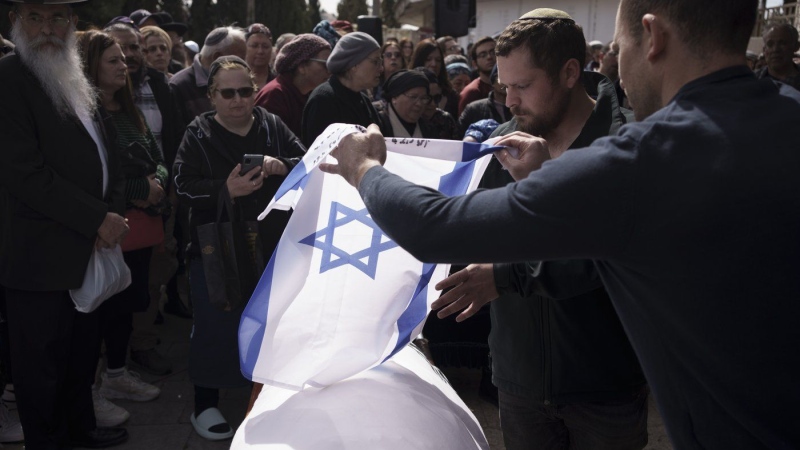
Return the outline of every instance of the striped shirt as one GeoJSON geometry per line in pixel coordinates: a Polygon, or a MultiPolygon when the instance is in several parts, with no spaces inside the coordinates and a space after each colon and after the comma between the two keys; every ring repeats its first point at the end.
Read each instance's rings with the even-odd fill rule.
{"type": "Polygon", "coordinates": [[[163,155],[162,127],[163,127],[161,112],[156,101],[154,94],[148,82],[150,76],[145,76],[143,82],[135,89],[134,102],[143,115],[147,124],[155,138],[159,148],[163,155]]]}
{"type": "MultiPolygon", "coordinates": [[[[144,134],[139,130],[126,112],[121,110],[110,113],[117,132],[117,149],[124,149],[133,143],[137,142],[147,149],[151,157],[157,164],[156,179],[160,182],[162,186],[167,182],[168,172],[164,164],[164,159],[153,134],[148,128],[144,134]]],[[[125,192],[126,200],[147,200],[150,189],[148,180],[144,177],[127,178],[125,192]]]]}

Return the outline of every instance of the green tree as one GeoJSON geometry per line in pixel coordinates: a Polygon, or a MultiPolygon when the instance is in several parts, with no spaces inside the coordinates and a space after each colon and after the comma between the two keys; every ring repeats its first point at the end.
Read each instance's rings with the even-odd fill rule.
{"type": "Polygon", "coordinates": [[[322,19],[321,18],[319,0],[308,0],[308,15],[310,19],[311,25],[312,27],[317,25],[322,19]]]}
{"type": "Polygon", "coordinates": [[[113,18],[118,16],[130,14],[134,10],[126,11],[124,9],[125,0],[107,0],[102,2],[92,2],[85,5],[75,6],[75,12],[79,15],[78,29],[83,30],[94,28],[101,28],[113,18]]]}
{"type": "Polygon", "coordinates": [[[359,15],[368,15],[368,9],[366,0],[341,0],[337,9],[337,18],[341,20],[346,20],[354,24],[356,23],[359,15]]]}
{"type": "Polygon", "coordinates": [[[256,5],[256,21],[263,23],[269,27],[275,39],[282,34],[287,33],[293,33],[298,34],[311,32],[313,25],[309,14],[305,0],[259,0],[256,5]]]}
{"type": "Polygon", "coordinates": [[[215,20],[216,14],[216,7],[211,0],[193,0],[190,9],[190,19],[186,22],[190,25],[188,34],[192,40],[196,40],[201,47],[208,33],[218,25],[215,20]]]}
{"type": "Polygon", "coordinates": [[[161,0],[161,10],[169,13],[173,18],[177,22],[187,23],[188,25],[186,4],[185,4],[184,0],[161,0]]]}
{"type": "MultiPolygon", "coordinates": [[[[155,12],[159,11],[158,5],[160,1],[156,0],[124,0],[122,3],[119,14],[115,14],[109,17],[109,19],[119,15],[128,15],[137,10],[144,9],[151,12],[155,12]]],[[[116,0],[112,0],[110,1],[106,1],[100,2],[96,1],[90,2],[90,9],[100,8],[101,4],[118,2],[116,0]]]]}
{"type": "Polygon", "coordinates": [[[381,7],[381,15],[382,21],[385,26],[389,28],[399,28],[400,24],[396,17],[394,9],[396,4],[396,0],[382,0],[381,7]]]}

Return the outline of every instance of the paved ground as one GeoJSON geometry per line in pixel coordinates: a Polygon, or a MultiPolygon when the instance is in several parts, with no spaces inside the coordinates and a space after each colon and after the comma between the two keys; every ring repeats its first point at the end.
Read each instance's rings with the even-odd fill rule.
{"type": "MultiPolygon", "coordinates": [[[[194,432],[189,419],[193,409],[193,389],[187,375],[188,338],[191,328],[191,320],[177,318],[170,315],[165,315],[165,323],[159,327],[162,340],[159,350],[173,362],[174,370],[170,376],[158,377],[142,374],[143,379],[160,387],[162,392],[159,398],[152,402],[144,403],[117,401],[132,414],[126,425],[131,436],[126,444],[113,448],[121,450],[166,450],[187,449],[196,450],[227,449],[231,441],[211,442],[202,439],[194,432]]],[[[497,408],[480,398],[477,393],[481,373],[476,370],[457,369],[445,371],[451,383],[477,417],[483,428],[492,450],[504,450],[497,408]]],[[[232,425],[237,426],[242,422],[250,394],[249,389],[221,390],[220,409],[232,425]]],[[[659,416],[651,401],[650,410],[648,450],[672,450],[659,416]]],[[[24,449],[22,445],[5,444],[4,449],[19,450],[24,449]]]]}

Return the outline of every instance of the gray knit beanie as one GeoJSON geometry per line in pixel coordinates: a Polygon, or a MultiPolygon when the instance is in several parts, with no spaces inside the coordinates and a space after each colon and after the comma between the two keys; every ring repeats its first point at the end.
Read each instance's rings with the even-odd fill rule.
{"type": "Polygon", "coordinates": [[[332,52],[327,61],[327,69],[333,74],[342,74],[362,61],[367,58],[370,53],[380,49],[380,46],[376,40],[368,34],[363,32],[353,32],[345,35],[337,42],[332,52]]]}

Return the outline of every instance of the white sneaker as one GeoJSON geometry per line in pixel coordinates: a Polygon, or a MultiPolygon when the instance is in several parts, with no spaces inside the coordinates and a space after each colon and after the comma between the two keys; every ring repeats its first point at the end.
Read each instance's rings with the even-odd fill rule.
{"type": "Polygon", "coordinates": [[[19,420],[13,417],[4,403],[0,401],[0,442],[19,442],[24,440],[23,430],[19,420]]]}
{"type": "Polygon", "coordinates": [[[102,374],[102,385],[99,392],[105,397],[109,399],[126,399],[136,401],[149,401],[155,399],[160,393],[160,389],[141,380],[138,373],[129,371],[124,369],[123,375],[111,378],[105,373],[102,374]]]}
{"type": "Polygon", "coordinates": [[[115,427],[125,422],[130,417],[130,413],[123,408],[116,405],[104,398],[99,391],[99,389],[92,387],[92,397],[97,427],[115,427]]]}

